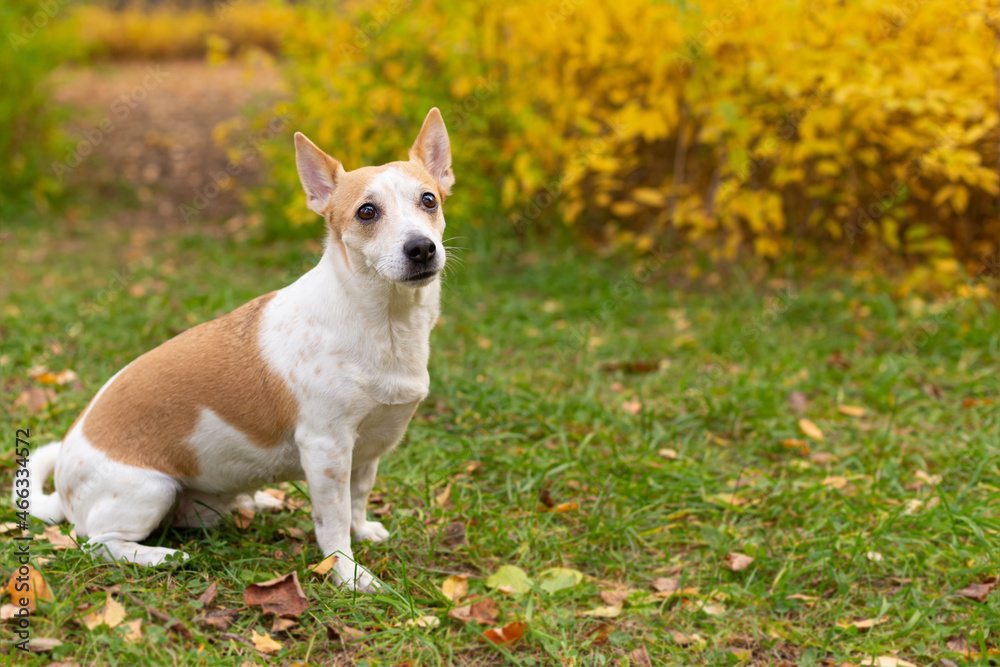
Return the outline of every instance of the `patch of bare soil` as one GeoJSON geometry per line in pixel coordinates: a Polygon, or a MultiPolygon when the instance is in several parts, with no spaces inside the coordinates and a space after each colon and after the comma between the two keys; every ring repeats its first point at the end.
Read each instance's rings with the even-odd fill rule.
{"type": "Polygon", "coordinates": [[[163,228],[216,224],[243,213],[239,192],[260,183],[262,161],[256,150],[262,142],[287,140],[291,151],[291,124],[276,117],[270,128],[252,128],[245,115],[249,108],[268,117],[276,102],[287,94],[277,67],[269,62],[210,64],[200,61],[171,61],[154,63],[128,62],[89,68],[67,68],[56,76],[56,100],[72,110],[67,130],[74,143],[69,152],[53,165],[54,174],[87,199],[121,204],[115,222],[124,225],[163,228]],[[235,163],[233,146],[242,147],[235,163]]]}

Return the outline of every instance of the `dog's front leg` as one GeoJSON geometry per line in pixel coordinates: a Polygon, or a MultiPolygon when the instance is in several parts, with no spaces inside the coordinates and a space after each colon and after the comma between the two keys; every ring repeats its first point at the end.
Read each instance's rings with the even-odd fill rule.
{"type": "Polygon", "coordinates": [[[352,528],[356,540],[361,541],[366,539],[375,542],[380,542],[386,539],[390,534],[380,521],[367,521],[367,506],[369,497],[375,481],[379,461],[377,458],[354,469],[351,474],[351,499],[352,513],[351,520],[352,528]]]}
{"type": "Polygon", "coordinates": [[[350,534],[351,522],[351,453],[354,445],[352,439],[313,435],[307,432],[297,432],[296,437],[302,466],[308,483],[318,544],[324,557],[333,555],[337,557],[333,570],[339,582],[352,589],[362,591],[372,591],[379,587],[372,574],[355,562],[351,546],[350,534]]]}

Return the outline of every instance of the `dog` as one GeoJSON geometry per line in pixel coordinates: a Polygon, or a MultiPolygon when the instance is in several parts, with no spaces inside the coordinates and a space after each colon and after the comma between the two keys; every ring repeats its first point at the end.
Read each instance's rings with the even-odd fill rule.
{"type": "Polygon", "coordinates": [[[63,439],[40,448],[29,460],[29,513],[51,524],[66,520],[107,559],[153,566],[189,557],[178,550],[139,543],[167,521],[182,527],[212,526],[237,506],[260,510],[281,504],[259,488],[281,481],[307,480],[318,545],[324,556],[337,556],[333,569],[339,584],[358,591],[376,590],[381,584],[354,559],[350,539],[383,541],[389,533],[380,522],[367,520],[366,508],[380,459],[401,440],[414,413],[429,391],[429,336],[439,316],[442,272],[446,264],[443,205],[454,183],[449,135],[436,107],[427,116],[406,160],[348,171],[299,132],[295,134],[296,164],[309,209],[325,218],[328,239],[320,262],[293,284],[257,298],[222,317],[190,329],[129,363],[102,387],[63,439]],[[54,472],[55,494],[45,495],[40,486],[54,472]]]}

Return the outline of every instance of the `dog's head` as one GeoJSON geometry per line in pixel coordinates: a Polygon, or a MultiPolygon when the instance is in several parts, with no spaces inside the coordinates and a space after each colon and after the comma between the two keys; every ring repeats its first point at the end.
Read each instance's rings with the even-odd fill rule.
{"type": "Polygon", "coordinates": [[[434,107],[427,116],[406,161],[345,171],[340,162],[326,154],[301,133],[295,133],[297,169],[306,194],[308,208],[324,217],[335,243],[340,243],[348,263],[362,262],[390,283],[417,287],[426,285],[436,278],[444,267],[446,258],[442,237],[445,226],[442,204],[454,182],[451,166],[450,141],[440,112],[434,107]]]}

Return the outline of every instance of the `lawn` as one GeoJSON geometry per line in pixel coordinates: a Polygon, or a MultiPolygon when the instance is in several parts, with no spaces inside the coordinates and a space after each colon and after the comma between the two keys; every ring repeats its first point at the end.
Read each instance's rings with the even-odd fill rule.
{"type": "MultiPolygon", "coordinates": [[[[584,250],[492,241],[485,229],[453,242],[466,247],[447,275],[441,320],[432,337],[431,390],[398,450],[384,458],[371,507],[392,532],[387,543],[357,546],[356,556],[387,584],[383,594],[354,596],[309,569],[319,562],[304,483],[286,486],[286,510],[228,519],[217,530],[164,530],[149,541],[188,551],[193,559],[171,570],[94,563],[79,549],[55,550],[36,521],[32,551],[53,594],[32,619],[33,637],[59,639],[62,646],[14,662],[41,665],[60,660],[105,665],[367,664],[372,665],[754,665],[883,664],[1000,664],[1000,590],[963,590],[1000,574],[1000,322],[995,305],[975,298],[976,284],[935,298],[891,298],[891,286],[871,277],[802,276],[792,268],[702,270],[688,253],[600,258],[584,250]],[[287,630],[242,597],[247,586],[296,571],[310,605],[287,630]],[[472,613],[500,628],[522,620],[524,636],[509,645],[482,641],[484,626],[452,617],[476,596],[472,613]],[[124,623],[86,628],[84,616],[104,610],[109,595],[124,608],[124,623]],[[514,565],[528,575],[526,591],[512,593],[490,576],[514,565]],[[468,595],[456,605],[440,588],[453,575],[467,575],[468,595]],[[251,646],[252,636],[269,634],[282,648],[264,655],[251,646]],[[198,620],[221,608],[237,610],[213,626],[198,620]],[[196,601],[214,581],[219,595],[209,605],[196,601]],[[141,638],[125,636],[139,618],[141,638]]],[[[0,253],[7,277],[3,305],[4,483],[10,488],[15,428],[30,428],[33,447],[61,437],[96,390],[124,363],[179,332],[291,281],[315,262],[319,244],[289,241],[258,243],[229,234],[139,232],[79,220],[70,225],[22,224],[6,228],[0,253]],[[47,386],[31,369],[73,370],[78,379],[47,386]]],[[[3,651],[13,653],[11,625],[4,626],[3,651]]],[[[15,569],[7,547],[2,574],[15,569]]]]}

